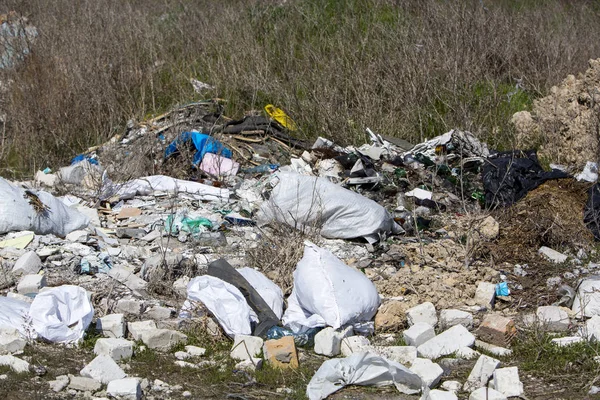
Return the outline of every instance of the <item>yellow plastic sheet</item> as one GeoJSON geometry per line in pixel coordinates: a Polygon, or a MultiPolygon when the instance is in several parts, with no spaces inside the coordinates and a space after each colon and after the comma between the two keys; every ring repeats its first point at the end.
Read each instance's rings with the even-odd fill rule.
{"type": "Polygon", "coordinates": [[[291,131],[297,130],[297,126],[295,122],[282,110],[276,107],[271,104],[267,104],[264,108],[267,114],[271,118],[277,122],[284,127],[291,131]]]}

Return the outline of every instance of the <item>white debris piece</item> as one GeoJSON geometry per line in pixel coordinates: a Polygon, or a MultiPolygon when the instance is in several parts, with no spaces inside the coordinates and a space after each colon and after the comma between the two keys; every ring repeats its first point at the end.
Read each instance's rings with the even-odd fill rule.
{"type": "Polygon", "coordinates": [[[124,378],[127,376],[125,373],[113,359],[107,356],[101,355],[95,358],[80,371],[81,376],[94,379],[104,384],[108,384],[111,381],[124,378]]]}
{"type": "Polygon", "coordinates": [[[157,329],[157,326],[155,322],[151,320],[144,321],[140,321],[128,322],[127,325],[128,330],[131,336],[135,340],[142,340],[142,334],[144,331],[157,329]]]}
{"type": "Polygon", "coordinates": [[[114,380],[109,382],[106,390],[107,394],[113,397],[123,400],[140,400],[142,396],[142,392],[139,378],[125,378],[114,380]]]}
{"type": "Polygon", "coordinates": [[[496,286],[495,284],[486,282],[479,282],[478,286],[476,290],[474,300],[476,304],[488,309],[492,309],[495,300],[496,286]]]}
{"type": "Polygon", "coordinates": [[[469,400],[507,400],[507,397],[503,394],[493,389],[485,387],[482,387],[472,392],[469,397],[469,400]]]}
{"type": "Polygon", "coordinates": [[[370,347],[370,342],[368,338],[361,336],[351,336],[346,338],[342,339],[341,344],[341,351],[342,355],[346,357],[351,355],[355,353],[362,352],[370,347]]]}
{"type": "Polygon", "coordinates": [[[486,386],[488,382],[492,376],[497,367],[500,365],[500,361],[485,355],[481,355],[477,361],[463,387],[463,391],[472,391],[478,388],[486,386]]]}
{"type": "Polygon", "coordinates": [[[420,200],[431,200],[433,195],[433,193],[424,189],[416,188],[404,194],[408,197],[415,197],[420,200]]]}
{"type": "Polygon", "coordinates": [[[473,346],[475,339],[474,335],[469,332],[466,328],[461,325],[456,325],[424,343],[417,348],[419,356],[431,359],[436,359],[454,353],[463,347],[469,347],[473,346]]]}
{"type": "Polygon", "coordinates": [[[133,353],[133,342],[120,338],[101,338],[96,341],[94,349],[94,353],[97,355],[104,355],[108,356],[114,360],[119,361],[123,359],[128,359],[132,357],[133,353]]]}
{"type": "Polygon", "coordinates": [[[165,329],[150,329],[141,331],[141,341],[150,348],[162,351],[168,351],[174,346],[180,343],[185,343],[188,337],[184,334],[175,330],[165,329]]]}
{"type": "Polygon", "coordinates": [[[440,325],[442,329],[447,329],[453,326],[460,324],[468,329],[472,329],[473,325],[473,318],[472,314],[464,311],[452,309],[447,309],[440,312],[440,325]]]}
{"type": "Polygon", "coordinates": [[[458,400],[458,397],[452,392],[439,390],[437,389],[433,389],[435,390],[431,390],[427,393],[424,393],[422,397],[421,396],[421,400],[458,400]]]}
{"type": "Polygon", "coordinates": [[[257,357],[261,353],[264,342],[262,338],[248,335],[236,335],[234,339],[234,343],[230,352],[230,357],[236,360],[248,360],[257,357]]]}
{"type": "Polygon", "coordinates": [[[509,367],[505,368],[501,368],[494,371],[493,375],[494,389],[502,393],[508,397],[520,397],[524,394],[522,381],[520,381],[518,367],[509,367]]]}
{"type": "Polygon", "coordinates": [[[333,357],[339,355],[341,350],[341,343],[343,338],[343,334],[337,331],[331,327],[326,327],[315,335],[314,342],[314,350],[316,354],[324,355],[329,357],[333,357]]]}
{"type": "Polygon", "coordinates": [[[17,329],[9,328],[0,328],[0,355],[15,353],[19,352],[23,350],[26,344],[26,340],[22,337],[20,333],[17,329]]]}
{"type": "Polygon", "coordinates": [[[115,338],[124,338],[126,333],[124,315],[122,314],[109,314],[102,317],[98,318],[96,322],[96,330],[106,337],[115,338]]]}
{"type": "Polygon", "coordinates": [[[44,274],[30,274],[28,275],[24,275],[20,280],[17,286],[18,293],[26,295],[29,294],[35,294],[39,293],[41,289],[47,285],[46,278],[44,274]]]}
{"type": "Polygon", "coordinates": [[[562,263],[566,261],[568,257],[565,255],[557,251],[545,246],[542,246],[538,251],[538,253],[544,256],[549,260],[554,263],[558,264],[562,263]]]}
{"type": "Polygon", "coordinates": [[[579,317],[587,317],[600,316],[600,278],[594,277],[596,278],[587,279],[583,280],[578,286],[576,295],[573,303],[572,310],[579,317]]]}
{"type": "Polygon", "coordinates": [[[29,363],[26,361],[18,358],[12,355],[0,355],[0,366],[6,366],[12,368],[10,369],[17,373],[22,373],[29,372],[29,363]]]}
{"type": "Polygon", "coordinates": [[[409,309],[406,312],[408,323],[411,326],[419,322],[427,323],[431,326],[435,327],[438,323],[438,319],[435,307],[431,302],[426,302],[409,309]]]}
{"type": "Polygon", "coordinates": [[[24,275],[37,274],[42,267],[42,262],[39,256],[33,251],[29,251],[21,256],[16,262],[12,270],[13,274],[19,276],[24,275]]]}
{"type": "Polygon", "coordinates": [[[561,308],[557,306],[541,306],[537,308],[536,315],[540,323],[546,328],[550,331],[560,332],[569,330],[570,319],[566,311],[561,308]]]}
{"type": "Polygon", "coordinates": [[[560,347],[564,347],[585,341],[583,340],[585,339],[579,336],[569,336],[571,337],[567,337],[555,338],[550,341],[560,347]]]}
{"type": "Polygon", "coordinates": [[[432,387],[438,384],[444,372],[442,368],[437,364],[428,359],[417,358],[412,364],[410,370],[418,375],[423,380],[423,384],[431,388],[432,387]]]}
{"type": "Polygon", "coordinates": [[[434,328],[430,325],[426,323],[422,322],[417,322],[408,329],[403,332],[403,337],[407,345],[417,347],[436,336],[435,333],[434,328]]]}

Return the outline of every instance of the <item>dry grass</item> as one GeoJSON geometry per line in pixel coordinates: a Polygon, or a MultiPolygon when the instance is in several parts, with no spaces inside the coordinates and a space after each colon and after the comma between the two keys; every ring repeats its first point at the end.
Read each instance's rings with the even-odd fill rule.
{"type": "Polygon", "coordinates": [[[511,146],[512,131],[508,121],[512,112],[529,107],[532,101],[568,74],[584,70],[588,59],[600,56],[600,42],[586,39],[600,35],[598,3],[591,1],[483,1],[353,0],[232,1],[223,3],[190,0],[80,1],[6,0],[2,11],[14,10],[28,17],[41,33],[26,61],[14,69],[0,71],[0,82],[11,82],[2,104],[7,116],[0,162],[0,171],[4,176],[19,175],[40,167],[60,165],[83,149],[124,131],[128,119],[138,120],[199,97],[188,82],[191,77],[213,84],[217,88],[204,96],[218,96],[230,100],[224,112],[235,117],[271,102],[286,109],[302,127],[299,137],[325,135],[343,143],[364,141],[364,128],[368,126],[381,133],[419,141],[457,126],[474,132],[494,145],[511,146]],[[524,89],[514,89],[518,80],[524,89]]]}

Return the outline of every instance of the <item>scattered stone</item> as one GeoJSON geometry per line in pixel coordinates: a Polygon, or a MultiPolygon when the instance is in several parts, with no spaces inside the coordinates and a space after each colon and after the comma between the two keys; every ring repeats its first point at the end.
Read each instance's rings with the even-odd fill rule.
{"type": "Polygon", "coordinates": [[[481,355],[477,361],[463,387],[463,391],[472,391],[478,388],[486,386],[493,374],[496,369],[500,364],[500,361],[485,355],[481,355]]]}
{"type": "Polygon", "coordinates": [[[408,364],[412,364],[417,358],[417,348],[413,346],[372,346],[367,349],[389,360],[397,362],[404,365],[408,364]]]}
{"type": "Polygon", "coordinates": [[[578,317],[592,317],[597,315],[600,316],[600,277],[595,279],[591,278],[582,281],[577,288],[577,293],[573,301],[572,310],[578,317]]]}
{"type": "Polygon", "coordinates": [[[341,351],[341,343],[344,338],[352,331],[348,330],[344,330],[341,332],[335,330],[331,327],[327,327],[316,334],[314,340],[314,350],[316,354],[324,355],[329,357],[333,357],[339,355],[341,351]]]}
{"type": "Polygon", "coordinates": [[[408,329],[403,332],[403,337],[407,345],[417,347],[436,336],[434,329],[431,325],[423,322],[418,322],[413,325],[408,329]]]}
{"type": "Polygon", "coordinates": [[[475,347],[484,351],[500,357],[511,356],[512,354],[512,350],[502,347],[498,346],[478,340],[475,340],[475,347]]]}
{"type": "Polygon", "coordinates": [[[476,351],[469,347],[463,347],[456,351],[455,355],[459,358],[465,360],[470,360],[476,358],[480,356],[480,353],[476,351]]]}
{"type": "Polygon", "coordinates": [[[517,332],[514,321],[510,319],[497,314],[487,314],[477,330],[477,336],[483,341],[499,346],[505,347],[510,345],[517,332]]]}
{"type": "Polygon", "coordinates": [[[0,355],[0,366],[6,366],[11,368],[14,372],[19,373],[24,373],[29,372],[29,363],[26,361],[13,356],[14,355],[0,355]]]}
{"type": "Polygon", "coordinates": [[[473,325],[473,317],[470,313],[463,311],[451,309],[447,309],[440,312],[440,321],[439,319],[441,329],[447,329],[453,326],[460,324],[468,329],[472,329],[473,325]]]}
{"type": "Polygon", "coordinates": [[[560,347],[564,347],[585,341],[583,340],[585,339],[579,336],[570,336],[572,337],[567,337],[555,338],[550,341],[560,347]]]}
{"type": "Polygon", "coordinates": [[[478,230],[482,237],[488,240],[493,240],[497,238],[499,234],[499,223],[491,216],[487,216],[479,225],[478,230]]]}
{"type": "Polygon", "coordinates": [[[389,330],[391,331],[401,329],[406,324],[406,316],[407,304],[404,302],[396,300],[392,300],[384,303],[380,306],[374,320],[376,330],[380,331],[389,330]]]}
{"type": "Polygon", "coordinates": [[[26,344],[26,340],[22,337],[19,331],[15,329],[5,328],[0,328],[0,355],[15,353],[19,352],[23,350],[26,344]]]}
{"type": "Polygon", "coordinates": [[[493,307],[495,299],[496,285],[492,283],[486,282],[479,282],[478,286],[476,290],[474,300],[476,304],[491,310],[493,307]]]}
{"type": "Polygon", "coordinates": [[[62,376],[57,376],[56,379],[48,382],[51,389],[51,390],[55,392],[59,392],[63,390],[69,383],[69,377],[65,375],[60,375],[62,376]]]}
{"type": "Polygon", "coordinates": [[[44,274],[29,274],[23,276],[20,280],[17,286],[17,292],[24,295],[31,294],[37,294],[41,289],[47,285],[46,278],[44,274]]]}
{"type": "Polygon", "coordinates": [[[199,357],[204,356],[206,352],[205,348],[198,347],[196,346],[188,345],[184,347],[186,348],[185,349],[188,354],[193,357],[199,357]]]}
{"type": "Polygon", "coordinates": [[[42,262],[39,256],[33,251],[29,251],[21,256],[16,262],[12,270],[13,274],[17,276],[38,274],[42,267],[42,262]]]}
{"type": "Polygon", "coordinates": [[[135,217],[141,215],[141,209],[134,207],[123,207],[117,215],[116,218],[119,220],[127,219],[133,217],[135,217]]]}
{"type": "Polygon", "coordinates": [[[430,391],[420,399],[423,400],[458,400],[458,397],[452,392],[444,391],[436,389],[430,391]]]}
{"type": "Polygon", "coordinates": [[[230,352],[230,357],[236,360],[248,360],[256,357],[261,353],[264,342],[262,338],[248,335],[236,335],[234,339],[234,343],[230,352]]]}
{"type": "Polygon", "coordinates": [[[452,392],[457,392],[461,390],[463,385],[459,382],[450,380],[451,381],[446,381],[441,384],[441,387],[446,390],[452,392]]]}
{"type": "Polygon", "coordinates": [[[31,303],[33,302],[33,298],[30,297],[19,293],[13,292],[8,292],[6,295],[6,297],[15,299],[26,302],[27,303],[31,303]]]}
{"type": "Polygon", "coordinates": [[[583,329],[582,336],[591,341],[600,341],[600,316],[596,315],[586,321],[585,329],[583,329]]]}
{"type": "Polygon", "coordinates": [[[72,242],[86,243],[87,242],[89,238],[89,234],[87,231],[81,230],[75,230],[77,231],[73,231],[66,235],[66,240],[72,242]]]}
{"type": "Polygon", "coordinates": [[[493,376],[494,389],[503,394],[507,397],[520,397],[524,394],[522,381],[520,381],[518,369],[517,367],[508,367],[506,368],[501,368],[494,371],[493,376]]]}
{"type": "Polygon", "coordinates": [[[139,379],[137,378],[125,378],[123,379],[119,379],[109,382],[106,390],[107,394],[113,397],[124,400],[141,400],[142,392],[139,379]]]}
{"type": "Polygon", "coordinates": [[[536,315],[541,324],[550,331],[560,332],[569,330],[570,319],[566,311],[561,308],[557,306],[541,306],[537,308],[536,315]]]}
{"type": "Polygon", "coordinates": [[[190,282],[190,278],[186,276],[185,276],[178,278],[173,284],[173,290],[179,295],[183,298],[185,298],[187,294],[187,286],[190,282]]]}
{"type": "Polygon", "coordinates": [[[81,370],[80,373],[83,377],[91,378],[101,382],[101,383],[106,384],[113,380],[125,378],[126,374],[112,358],[103,355],[99,355],[81,370]]]}
{"type": "Polygon", "coordinates": [[[126,332],[124,316],[123,314],[110,314],[103,317],[98,318],[96,324],[96,330],[106,337],[113,338],[121,338],[125,337],[126,332]]]}
{"type": "Polygon", "coordinates": [[[158,306],[152,306],[143,313],[142,317],[151,319],[156,321],[160,321],[169,319],[174,314],[174,310],[166,307],[158,306]]]}
{"type": "Polygon", "coordinates": [[[588,391],[588,395],[595,395],[599,393],[600,393],[600,387],[596,386],[591,386],[590,390],[588,391]]]}
{"type": "Polygon", "coordinates": [[[108,275],[114,279],[128,287],[135,295],[140,297],[147,298],[148,294],[146,290],[147,286],[147,282],[135,275],[132,271],[125,267],[121,266],[115,266],[110,269],[108,275]]]}
{"type": "Polygon", "coordinates": [[[90,392],[94,392],[100,390],[103,384],[97,380],[88,377],[74,376],[70,378],[68,388],[78,391],[90,392]]]}
{"type": "Polygon", "coordinates": [[[417,358],[412,364],[410,370],[415,373],[421,377],[423,384],[430,388],[438,384],[444,372],[442,368],[437,364],[428,359],[417,358]]]}
{"type": "Polygon", "coordinates": [[[174,362],[176,363],[174,364],[182,368],[187,368],[198,369],[199,367],[199,365],[188,362],[182,360],[178,360],[174,362]]]}
{"type": "Polygon", "coordinates": [[[469,400],[507,400],[507,397],[503,394],[493,389],[485,387],[482,387],[472,392],[469,397],[469,400]]]}
{"type": "Polygon", "coordinates": [[[97,355],[103,355],[108,356],[114,360],[119,361],[123,359],[128,359],[132,357],[133,353],[133,342],[120,338],[102,338],[97,340],[94,349],[94,353],[97,355]]]}
{"type": "Polygon", "coordinates": [[[192,397],[192,393],[188,391],[184,391],[182,394],[183,397],[186,398],[192,397]]]}
{"type": "Polygon", "coordinates": [[[148,320],[144,321],[127,322],[127,328],[132,338],[137,341],[142,339],[142,334],[144,331],[153,330],[157,329],[156,323],[152,320],[148,320]]]}
{"type": "Polygon", "coordinates": [[[293,337],[291,336],[285,336],[276,340],[269,340],[265,341],[263,349],[264,358],[274,367],[281,368],[297,368],[299,364],[293,337]]]}
{"type": "Polygon", "coordinates": [[[141,331],[141,338],[142,342],[152,349],[163,351],[168,351],[174,346],[180,343],[185,343],[187,340],[187,336],[180,332],[174,330],[164,329],[150,329],[141,331]]]}
{"type": "Polygon", "coordinates": [[[368,338],[361,336],[351,336],[346,338],[342,339],[340,348],[342,356],[346,357],[354,353],[363,351],[370,347],[370,342],[368,338]]]}
{"type": "Polygon", "coordinates": [[[406,315],[408,323],[411,326],[419,322],[426,323],[433,327],[437,326],[438,320],[437,314],[434,305],[430,302],[426,302],[411,308],[406,311],[406,315]]]}
{"type": "Polygon", "coordinates": [[[259,358],[250,358],[252,359],[247,359],[239,362],[235,365],[235,369],[242,370],[242,371],[253,372],[262,368],[263,359],[259,358]]]}
{"type": "Polygon", "coordinates": [[[538,251],[538,253],[544,256],[550,261],[556,264],[558,264],[562,263],[566,261],[568,257],[565,255],[548,247],[544,246],[542,246],[538,251]]]}
{"type": "Polygon", "coordinates": [[[472,347],[475,341],[475,338],[466,328],[461,325],[456,325],[424,343],[417,348],[419,356],[431,359],[436,359],[446,355],[449,355],[454,353],[463,347],[472,347]]]}

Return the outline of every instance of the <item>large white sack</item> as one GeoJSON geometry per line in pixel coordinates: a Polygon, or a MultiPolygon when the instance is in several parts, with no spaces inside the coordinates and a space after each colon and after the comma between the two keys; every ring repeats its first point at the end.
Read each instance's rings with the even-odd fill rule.
{"type": "Polygon", "coordinates": [[[189,283],[187,287],[187,300],[203,303],[216,318],[226,333],[232,337],[239,334],[249,335],[252,333],[251,326],[251,310],[246,300],[238,288],[216,277],[206,275],[193,278],[189,283]]]}
{"type": "Polygon", "coordinates": [[[283,306],[284,300],[282,291],[278,286],[259,271],[252,268],[245,267],[237,269],[237,270],[259,294],[280,320],[283,313],[283,306]]]}
{"type": "Polygon", "coordinates": [[[326,360],[312,377],[307,387],[306,396],[311,400],[321,400],[348,385],[373,386],[378,387],[394,385],[398,391],[407,394],[416,394],[422,389],[423,383],[419,376],[402,365],[398,363],[367,352],[353,354],[346,358],[326,360]]]}
{"type": "Polygon", "coordinates": [[[32,231],[39,235],[49,234],[64,237],[72,231],[84,228],[89,224],[89,218],[75,210],[65,206],[63,202],[49,193],[42,191],[33,191],[48,209],[48,211],[38,213],[25,196],[25,190],[12,184],[0,177],[0,234],[15,231],[32,231]]]}
{"type": "Polygon", "coordinates": [[[296,332],[301,327],[331,326],[335,329],[347,324],[354,324],[371,321],[377,311],[380,299],[375,286],[363,273],[346,265],[329,251],[307,241],[305,245],[304,255],[298,264],[294,273],[294,284],[292,294],[288,300],[288,308],[285,313],[282,320],[285,325],[296,332]]]}
{"type": "Polygon", "coordinates": [[[92,320],[94,314],[94,310],[87,293],[84,289],[78,286],[68,285],[64,285],[45,290],[38,294],[34,299],[30,308],[30,315],[33,326],[38,335],[51,342],[68,343],[72,343],[80,341],[83,337],[85,332],[92,320]]]}
{"type": "Polygon", "coordinates": [[[30,304],[20,300],[4,297],[0,297],[0,329],[17,329],[24,337],[32,336],[29,327],[30,326],[29,315],[30,304]]]}
{"type": "Polygon", "coordinates": [[[274,221],[282,222],[298,229],[315,228],[320,229],[320,233],[323,237],[347,239],[363,237],[372,243],[378,241],[383,233],[399,232],[399,227],[384,207],[366,197],[335,184],[326,179],[292,173],[277,172],[273,176],[272,186],[275,185],[268,200],[262,204],[257,217],[260,225],[264,225],[274,221]]]}
{"type": "MultiPolygon", "coordinates": [[[[127,199],[132,198],[137,195],[145,196],[154,194],[154,192],[165,192],[173,194],[181,193],[186,194],[197,200],[218,201],[227,201],[229,198],[229,189],[214,187],[196,182],[177,179],[167,176],[159,175],[155,175],[133,180],[123,184],[117,190],[116,195],[123,199],[127,199]]],[[[110,197],[112,194],[108,191],[105,196],[110,197]]]]}

